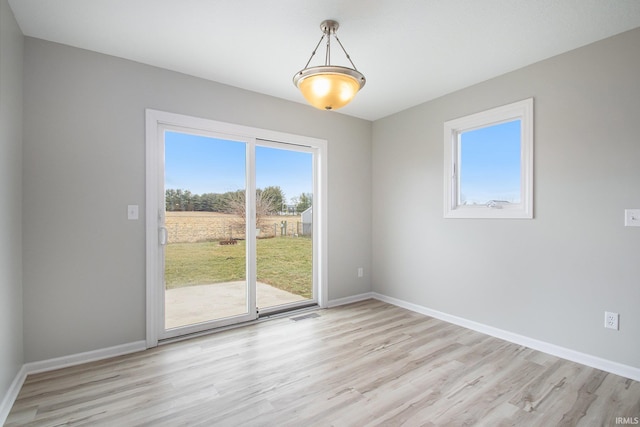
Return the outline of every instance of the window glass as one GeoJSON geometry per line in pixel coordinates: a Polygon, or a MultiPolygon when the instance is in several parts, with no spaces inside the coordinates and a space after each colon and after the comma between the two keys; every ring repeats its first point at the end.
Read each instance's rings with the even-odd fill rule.
{"type": "Polygon", "coordinates": [[[520,203],[521,199],[520,183],[521,167],[520,163],[521,151],[520,133],[521,121],[517,120],[509,122],[464,132],[459,135],[459,153],[460,157],[459,168],[459,205],[486,205],[491,202],[498,203],[520,203]]]}

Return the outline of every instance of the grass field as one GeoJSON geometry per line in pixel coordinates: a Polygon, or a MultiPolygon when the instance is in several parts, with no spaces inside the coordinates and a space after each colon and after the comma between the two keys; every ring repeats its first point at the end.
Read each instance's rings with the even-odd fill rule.
{"type": "MultiPolygon", "coordinates": [[[[166,212],[165,225],[168,235],[168,241],[173,243],[214,241],[224,239],[245,237],[244,228],[240,219],[235,215],[216,212],[209,212],[176,211],[172,212],[166,212]]],[[[282,232],[280,225],[285,221],[287,225],[286,236],[299,233],[299,227],[301,219],[300,215],[275,215],[261,218],[261,237],[281,236],[282,232]]]]}
{"type": "MultiPolygon", "coordinates": [[[[173,243],[167,245],[165,253],[165,284],[167,289],[188,286],[245,280],[245,241],[241,240],[237,245],[221,245],[217,242],[173,243]]],[[[289,292],[308,298],[312,298],[312,239],[303,237],[294,238],[288,237],[258,239],[256,248],[257,254],[257,280],[289,292]]]]}

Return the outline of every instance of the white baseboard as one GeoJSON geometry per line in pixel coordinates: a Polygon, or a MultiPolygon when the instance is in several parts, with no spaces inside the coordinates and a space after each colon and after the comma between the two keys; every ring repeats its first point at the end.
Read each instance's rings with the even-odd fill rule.
{"type": "Polygon", "coordinates": [[[373,292],[371,297],[378,300],[444,321],[514,343],[558,357],[638,381],[640,381],[640,369],[573,350],[500,329],[469,320],[434,310],[415,304],[381,294],[373,292]]]}
{"type": "Polygon", "coordinates": [[[147,348],[144,340],[121,345],[80,353],[51,359],[35,362],[30,362],[25,364],[26,373],[29,374],[44,372],[67,367],[123,355],[145,350],[147,348]]]}
{"type": "Polygon", "coordinates": [[[137,341],[131,343],[61,357],[35,362],[30,362],[23,365],[16,376],[0,405],[0,425],[4,424],[26,378],[30,374],[44,372],[109,358],[146,350],[146,341],[137,341]]]}
{"type": "MultiPolygon", "coordinates": [[[[375,299],[453,324],[498,338],[558,357],[598,369],[638,381],[640,381],[640,369],[562,347],[462,318],[441,312],[422,306],[374,292],[371,292],[328,301],[328,307],[335,307],[370,299],[375,299]]],[[[44,372],[141,351],[147,349],[145,340],[126,344],[42,361],[26,363],[21,367],[0,405],[0,425],[4,424],[11,409],[28,374],[44,372]]]]}
{"type": "Polygon", "coordinates": [[[0,404],[0,425],[4,425],[5,422],[14,403],[25,380],[27,375],[24,364],[20,369],[16,375],[2,401],[0,404]]]}
{"type": "Polygon", "coordinates": [[[365,300],[374,298],[374,293],[370,292],[347,297],[337,299],[328,301],[327,306],[329,308],[340,306],[365,300]]]}

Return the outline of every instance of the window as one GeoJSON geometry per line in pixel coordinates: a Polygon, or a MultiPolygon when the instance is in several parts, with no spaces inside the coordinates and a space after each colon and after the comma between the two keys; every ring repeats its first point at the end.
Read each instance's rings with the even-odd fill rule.
{"type": "Polygon", "coordinates": [[[444,211],[445,218],[519,218],[530,219],[533,215],[533,97],[515,103],[445,122],[444,127],[445,184],[444,211]]]}

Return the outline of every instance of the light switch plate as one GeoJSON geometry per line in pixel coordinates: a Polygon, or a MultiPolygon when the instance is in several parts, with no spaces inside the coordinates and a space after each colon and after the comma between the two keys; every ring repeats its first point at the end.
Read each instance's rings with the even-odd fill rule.
{"type": "Polygon", "coordinates": [[[640,209],[625,209],[625,226],[640,226],[640,209]]]}
{"type": "Polygon", "coordinates": [[[129,220],[138,220],[139,216],[139,209],[138,205],[128,205],[127,210],[127,216],[129,220]]]}

